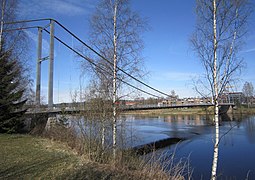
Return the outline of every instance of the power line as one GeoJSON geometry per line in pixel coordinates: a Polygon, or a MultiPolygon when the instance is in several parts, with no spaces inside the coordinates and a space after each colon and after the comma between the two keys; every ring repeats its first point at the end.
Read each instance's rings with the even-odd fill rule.
{"type": "MultiPolygon", "coordinates": [[[[101,70],[106,72],[111,75],[110,73],[101,67],[99,66],[90,59],[86,57],[73,48],[71,47],[67,44],[61,40],[61,39],[54,35],[54,38],[57,40],[69,49],[76,53],[76,54],[80,56],[87,61],[93,65],[101,70]]],[[[149,95],[152,96],[159,98],[161,98],[161,97],[148,92],[137,87],[117,77],[118,80],[128,85],[133,88],[149,95]]],[[[51,33],[47,30],[45,29],[43,30],[50,34],[51,33]]]]}

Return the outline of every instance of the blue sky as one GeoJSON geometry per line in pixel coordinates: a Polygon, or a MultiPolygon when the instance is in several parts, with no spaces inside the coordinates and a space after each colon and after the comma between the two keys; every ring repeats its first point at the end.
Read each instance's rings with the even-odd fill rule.
{"type": "MultiPolygon", "coordinates": [[[[131,0],[131,7],[143,17],[147,17],[150,26],[150,30],[142,35],[145,47],[143,53],[146,68],[150,75],[144,81],[154,87],[168,93],[173,89],[181,97],[191,97],[198,96],[193,89],[192,80],[204,72],[200,63],[190,45],[189,38],[194,31],[195,23],[195,0],[131,0]]],[[[86,42],[88,38],[87,34],[89,29],[88,21],[95,8],[97,0],[46,0],[42,1],[34,0],[20,0],[19,14],[21,19],[54,18],[64,25],[86,42]]],[[[86,78],[79,78],[81,74],[80,61],[72,53],[57,42],[55,42],[54,87],[54,103],[70,101],[70,93],[72,93],[80,88],[79,82],[81,82],[82,87],[86,87],[86,78]]],[[[255,41],[254,24],[250,24],[251,31],[245,40],[246,44],[244,45],[243,50],[239,55],[244,58],[246,64],[246,68],[243,72],[241,77],[240,83],[236,85],[235,90],[241,90],[244,82],[249,81],[255,85],[255,73],[254,71],[255,63],[254,59],[255,55],[255,41]]],[[[31,39],[31,64],[33,77],[35,77],[36,46],[37,32],[35,29],[26,31],[31,39]]],[[[42,67],[42,92],[46,102],[48,79],[48,62],[43,62],[42,67]]],[[[56,28],[56,35],[64,39],[74,47],[79,46],[77,42],[58,28],[56,28]]],[[[48,45],[49,37],[45,32],[43,35],[44,41],[43,45],[44,47],[43,53],[46,57],[48,50],[48,45]]],[[[252,19],[254,23],[255,18],[253,13],[252,19]]]]}

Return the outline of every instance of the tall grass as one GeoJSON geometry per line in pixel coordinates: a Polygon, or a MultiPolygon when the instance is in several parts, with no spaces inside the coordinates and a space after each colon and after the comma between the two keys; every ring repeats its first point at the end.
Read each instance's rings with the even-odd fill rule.
{"type": "Polygon", "coordinates": [[[48,138],[65,143],[69,146],[82,157],[88,160],[88,161],[109,166],[114,169],[114,171],[125,174],[133,179],[161,179],[165,180],[170,179],[190,179],[192,174],[190,170],[189,164],[188,160],[182,160],[176,163],[174,159],[174,154],[169,157],[166,153],[158,155],[155,151],[145,156],[139,156],[134,153],[134,151],[121,149],[118,149],[117,154],[117,162],[112,160],[112,151],[111,146],[102,146],[101,139],[94,134],[93,137],[91,132],[89,132],[89,128],[84,128],[77,133],[77,129],[73,127],[67,127],[57,123],[57,124],[47,131],[45,131],[43,135],[48,138]]]}

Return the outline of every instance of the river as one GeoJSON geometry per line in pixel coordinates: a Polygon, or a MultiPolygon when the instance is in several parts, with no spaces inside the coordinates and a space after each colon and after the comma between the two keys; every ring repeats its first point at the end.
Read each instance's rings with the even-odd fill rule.
{"type": "MultiPolygon", "coordinates": [[[[132,137],[129,146],[135,146],[152,142],[171,137],[185,138],[185,140],[179,143],[156,151],[157,156],[164,154],[164,156],[169,157],[174,153],[175,163],[181,159],[189,162],[189,165],[193,172],[191,177],[194,179],[210,179],[210,175],[213,153],[214,126],[211,125],[212,117],[196,115],[179,115],[167,116],[125,115],[120,118],[125,121],[130,133],[133,133],[128,137],[132,137]]],[[[245,116],[231,117],[227,116],[221,118],[220,131],[221,137],[219,149],[218,174],[218,179],[246,179],[247,177],[250,179],[255,179],[255,116],[245,116]]]]}

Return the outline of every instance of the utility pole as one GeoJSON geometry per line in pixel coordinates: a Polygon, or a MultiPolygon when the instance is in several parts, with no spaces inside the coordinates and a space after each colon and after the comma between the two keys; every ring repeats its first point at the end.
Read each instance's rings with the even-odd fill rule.
{"type": "Polygon", "coordinates": [[[48,108],[51,109],[53,108],[53,72],[54,66],[53,68],[54,64],[54,20],[50,20],[50,42],[49,59],[49,74],[48,95],[48,108]]]}
{"type": "Polygon", "coordinates": [[[38,39],[37,54],[37,58],[36,75],[36,98],[35,103],[36,101],[36,106],[39,107],[40,105],[40,97],[41,81],[41,66],[42,56],[41,58],[42,54],[42,28],[39,27],[38,30],[38,39]]]}

